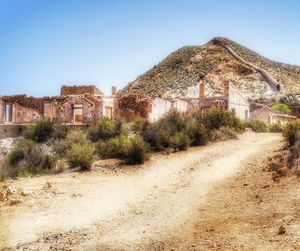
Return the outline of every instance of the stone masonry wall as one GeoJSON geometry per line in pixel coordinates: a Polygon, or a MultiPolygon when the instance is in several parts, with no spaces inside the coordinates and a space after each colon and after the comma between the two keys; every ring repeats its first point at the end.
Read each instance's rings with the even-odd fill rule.
{"type": "Polygon", "coordinates": [[[62,86],[61,91],[61,96],[74,95],[90,94],[97,95],[103,95],[103,94],[97,87],[93,85],[85,86],[77,86],[73,85],[75,86],[62,86]]]}

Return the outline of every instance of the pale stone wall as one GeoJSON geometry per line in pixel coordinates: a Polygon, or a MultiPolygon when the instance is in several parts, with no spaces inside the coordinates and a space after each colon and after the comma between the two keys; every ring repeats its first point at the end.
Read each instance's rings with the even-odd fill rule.
{"type": "Polygon", "coordinates": [[[4,111],[4,107],[2,98],[0,96],[0,123],[1,125],[4,121],[4,113],[3,115],[4,111]]]}
{"type": "Polygon", "coordinates": [[[154,98],[152,101],[151,107],[151,111],[149,113],[148,118],[150,122],[152,122],[156,121],[162,117],[168,112],[169,112],[172,107],[172,103],[168,100],[160,98],[154,98]]]}
{"type": "Polygon", "coordinates": [[[172,102],[173,104],[173,108],[177,110],[179,112],[184,113],[188,112],[188,102],[183,100],[177,99],[172,102]]]}
{"type": "Polygon", "coordinates": [[[250,106],[248,102],[243,98],[241,94],[236,87],[229,83],[228,85],[228,89],[227,94],[225,90],[225,95],[228,95],[228,110],[233,112],[235,115],[237,117],[243,120],[246,120],[250,118],[250,106]]]}

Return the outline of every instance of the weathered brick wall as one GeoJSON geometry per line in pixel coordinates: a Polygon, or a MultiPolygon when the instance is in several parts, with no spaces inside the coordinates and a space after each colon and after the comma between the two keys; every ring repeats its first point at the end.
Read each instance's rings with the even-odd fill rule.
{"type": "MultiPolygon", "coordinates": [[[[13,122],[15,124],[23,124],[34,123],[42,117],[45,113],[57,123],[73,123],[73,105],[78,104],[82,104],[83,108],[83,123],[90,123],[97,120],[101,117],[102,113],[103,106],[102,97],[86,94],[85,95],[73,96],[74,95],[69,96],[49,97],[40,98],[26,97],[25,95],[15,96],[8,96],[3,98],[3,104],[12,104],[13,106],[12,110],[13,122]],[[44,105],[44,104],[46,104],[46,111],[44,105]]],[[[4,114],[2,112],[4,108],[2,107],[0,102],[0,123],[3,123],[4,114]]]]}
{"type": "Polygon", "coordinates": [[[97,100],[96,98],[90,96],[87,96],[83,97],[68,97],[64,102],[60,102],[55,104],[54,107],[55,112],[54,113],[53,120],[58,123],[73,123],[73,105],[78,104],[82,104],[83,108],[83,123],[90,123],[95,121],[100,118],[101,114],[102,105],[101,104],[101,100],[97,100]]]}
{"type": "Polygon", "coordinates": [[[18,104],[14,104],[13,107],[13,123],[18,124],[34,123],[42,117],[42,115],[39,109],[34,109],[27,107],[22,106],[18,104]]]}
{"type": "Polygon", "coordinates": [[[117,105],[118,109],[117,109],[120,116],[124,117],[129,120],[134,119],[139,117],[148,118],[149,114],[151,111],[151,100],[148,98],[134,95],[130,95],[130,96],[121,97],[117,99],[117,105]]]}
{"type": "Polygon", "coordinates": [[[74,95],[90,94],[99,95],[103,95],[103,94],[97,87],[93,85],[85,86],[77,86],[73,85],[75,86],[62,86],[61,91],[61,96],[74,95]]]}

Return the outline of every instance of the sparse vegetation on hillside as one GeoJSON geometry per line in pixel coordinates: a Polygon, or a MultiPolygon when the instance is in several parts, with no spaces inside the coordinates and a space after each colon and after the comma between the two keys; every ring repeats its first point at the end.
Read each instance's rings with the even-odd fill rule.
{"type": "Polygon", "coordinates": [[[201,79],[207,80],[207,89],[212,93],[222,93],[224,80],[228,80],[235,84],[248,98],[255,99],[265,98],[265,94],[269,85],[262,79],[260,74],[256,70],[252,69],[235,59],[220,45],[220,41],[231,48],[241,57],[245,60],[265,70],[275,79],[281,84],[284,91],[294,93],[299,92],[300,86],[300,67],[276,62],[269,60],[246,48],[228,39],[222,38],[215,38],[208,43],[202,46],[186,46],[174,52],[158,64],[132,82],[120,92],[120,96],[135,95],[144,95],[157,96],[161,95],[170,96],[185,96],[188,88],[197,85],[201,79]]]}
{"type": "Polygon", "coordinates": [[[272,108],[273,109],[280,112],[285,114],[290,115],[292,112],[288,105],[281,103],[277,103],[273,105],[272,108]]]}

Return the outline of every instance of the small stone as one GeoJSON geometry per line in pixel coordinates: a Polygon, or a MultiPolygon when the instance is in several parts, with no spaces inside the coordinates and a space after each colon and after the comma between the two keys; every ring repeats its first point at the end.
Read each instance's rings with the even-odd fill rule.
{"type": "Polygon", "coordinates": [[[0,192],[0,202],[3,202],[6,198],[6,194],[4,192],[0,192]]]}
{"type": "Polygon", "coordinates": [[[15,193],[16,192],[14,188],[13,190],[13,188],[9,186],[6,191],[7,195],[11,195],[15,193]]]}
{"type": "Polygon", "coordinates": [[[10,207],[11,206],[19,204],[21,201],[17,199],[11,199],[9,202],[10,207]]]}
{"type": "Polygon", "coordinates": [[[282,224],[279,228],[278,235],[282,235],[286,233],[286,230],[284,226],[283,228],[282,224]]]}

